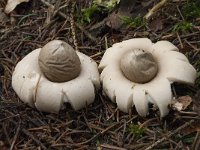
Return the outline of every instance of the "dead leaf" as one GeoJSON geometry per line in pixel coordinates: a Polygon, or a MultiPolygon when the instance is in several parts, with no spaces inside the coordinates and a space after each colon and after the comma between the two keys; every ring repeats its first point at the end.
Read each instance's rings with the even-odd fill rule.
{"type": "Polygon", "coordinates": [[[182,103],[183,107],[182,110],[184,110],[191,104],[192,100],[192,98],[191,97],[187,95],[188,96],[182,96],[178,98],[178,102],[181,103],[182,103]]]}
{"type": "Polygon", "coordinates": [[[158,19],[153,20],[150,24],[149,26],[151,30],[154,30],[152,31],[156,32],[163,29],[163,23],[161,18],[156,18],[158,19]]]}
{"type": "Polygon", "coordinates": [[[152,4],[153,1],[154,3],[154,0],[145,0],[147,1],[142,1],[141,3],[143,7],[146,7],[152,4]]]}
{"type": "MultiPolygon", "coordinates": [[[[109,15],[107,20],[106,23],[107,26],[113,29],[121,31],[120,30],[122,29],[123,31],[124,24],[122,19],[123,17],[127,17],[131,19],[133,19],[139,16],[143,16],[144,15],[148,12],[148,8],[150,7],[153,2],[152,0],[147,4],[141,3],[143,2],[138,2],[134,0],[121,0],[119,4],[111,14],[112,15],[109,15]],[[143,6],[144,5],[146,6],[143,6]]],[[[147,0],[144,1],[147,2],[147,0]]]]}
{"type": "Polygon", "coordinates": [[[180,111],[184,110],[191,104],[192,100],[193,99],[189,96],[183,96],[179,97],[179,98],[172,101],[172,108],[174,108],[176,110],[180,111]]]}
{"type": "Polygon", "coordinates": [[[173,100],[172,104],[172,108],[176,110],[181,111],[183,107],[183,105],[177,101],[175,100],[173,100]]]}
{"type": "Polygon", "coordinates": [[[16,6],[23,2],[29,2],[29,0],[8,0],[5,8],[5,13],[8,14],[14,10],[16,6]]]}
{"type": "Polygon", "coordinates": [[[135,5],[135,1],[131,0],[122,0],[124,1],[120,1],[118,10],[114,11],[109,17],[108,21],[106,22],[107,26],[111,27],[113,29],[118,30],[120,27],[121,29],[121,27],[123,23],[121,19],[122,16],[132,17],[131,12],[132,11],[135,5]]]}

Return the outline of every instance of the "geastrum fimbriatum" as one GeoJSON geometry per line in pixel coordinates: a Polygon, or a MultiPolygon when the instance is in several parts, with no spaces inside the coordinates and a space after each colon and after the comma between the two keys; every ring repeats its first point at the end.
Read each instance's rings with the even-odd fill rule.
{"type": "Polygon", "coordinates": [[[100,63],[99,68],[101,74],[100,78],[103,85],[103,90],[106,95],[114,102],[116,102],[120,110],[127,112],[134,104],[138,113],[142,116],[146,116],[148,113],[148,104],[151,103],[155,104],[160,110],[160,116],[163,117],[168,114],[168,106],[171,102],[173,96],[171,90],[171,83],[176,82],[184,83],[189,84],[193,84],[196,78],[196,71],[192,65],[189,62],[186,56],[179,52],[178,53],[178,48],[171,43],[167,41],[160,41],[156,43],[152,43],[150,39],[144,38],[137,38],[124,41],[123,42],[114,44],[111,48],[107,49],[100,63]]]}
{"type": "Polygon", "coordinates": [[[57,40],[53,40],[45,45],[43,48],[36,49],[23,58],[16,66],[12,76],[12,86],[14,90],[22,101],[29,104],[31,106],[36,108],[41,111],[58,113],[61,108],[65,102],[70,103],[73,108],[77,110],[93,102],[95,98],[95,90],[99,89],[100,87],[99,75],[97,65],[91,58],[87,56],[80,52],[76,51],[68,44],[63,41],[57,40]]]}

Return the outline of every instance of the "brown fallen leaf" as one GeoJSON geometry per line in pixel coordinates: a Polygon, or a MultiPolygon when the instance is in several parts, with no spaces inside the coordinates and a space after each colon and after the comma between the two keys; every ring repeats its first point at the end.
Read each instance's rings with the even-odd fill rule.
{"type": "Polygon", "coordinates": [[[183,109],[181,110],[184,110],[191,104],[192,100],[192,98],[191,97],[187,95],[188,96],[182,96],[178,98],[178,101],[183,104],[183,109]]]}
{"type": "Polygon", "coordinates": [[[109,15],[106,21],[106,25],[111,28],[119,31],[123,29],[124,25],[122,18],[125,17],[132,19],[133,19],[139,16],[143,16],[147,13],[149,8],[151,8],[153,3],[154,3],[154,0],[144,0],[141,2],[142,1],[130,0],[121,0],[119,4],[111,14],[112,15],[109,15]]]}
{"type": "Polygon", "coordinates": [[[163,22],[161,18],[156,18],[156,19],[152,21],[149,25],[150,29],[155,32],[156,32],[163,29],[163,22]]]}
{"type": "Polygon", "coordinates": [[[29,2],[29,0],[8,0],[4,11],[5,11],[6,14],[8,14],[14,10],[16,6],[23,2],[29,2]]]}
{"type": "Polygon", "coordinates": [[[173,100],[172,101],[172,108],[174,108],[174,109],[179,111],[184,110],[191,104],[192,100],[192,98],[191,97],[187,95],[188,96],[182,96],[177,99],[173,100]]]}
{"type": "Polygon", "coordinates": [[[131,12],[135,6],[135,2],[137,1],[133,0],[122,0],[124,1],[120,1],[119,6],[119,8],[110,15],[108,21],[106,22],[107,26],[108,26],[113,29],[118,30],[120,27],[121,29],[121,27],[123,23],[121,19],[121,17],[125,16],[130,17],[131,17],[131,12]]]}

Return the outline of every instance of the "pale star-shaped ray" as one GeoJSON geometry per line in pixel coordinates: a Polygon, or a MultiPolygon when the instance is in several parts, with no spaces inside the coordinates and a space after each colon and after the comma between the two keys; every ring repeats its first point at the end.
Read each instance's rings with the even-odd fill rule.
{"type": "Polygon", "coordinates": [[[135,105],[137,112],[142,116],[146,116],[148,113],[148,103],[153,103],[159,108],[160,112],[160,116],[163,117],[169,113],[168,105],[170,104],[172,97],[171,87],[171,83],[176,82],[180,82],[189,84],[193,84],[196,78],[196,71],[192,65],[189,62],[186,56],[179,52],[178,53],[178,48],[171,43],[167,41],[160,41],[154,44],[148,39],[138,38],[140,39],[132,39],[124,41],[123,42],[114,44],[113,46],[106,51],[100,63],[99,68],[102,72],[100,77],[103,84],[103,89],[107,96],[114,102],[116,102],[120,110],[127,112],[131,106],[135,105]],[[128,51],[132,49],[137,48],[151,53],[158,65],[158,72],[152,80],[148,82],[143,84],[135,83],[127,79],[122,72],[120,68],[120,61],[123,54],[128,51]],[[133,103],[130,102],[132,99],[133,103]]]}

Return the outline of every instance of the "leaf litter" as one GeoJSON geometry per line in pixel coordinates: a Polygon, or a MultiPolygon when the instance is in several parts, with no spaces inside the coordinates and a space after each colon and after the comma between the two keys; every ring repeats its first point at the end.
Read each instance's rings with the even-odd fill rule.
{"type": "MultiPolygon", "coordinates": [[[[199,25],[195,18],[190,18],[186,20],[193,23],[190,29],[173,31],[175,25],[181,21],[184,21],[184,14],[180,10],[188,4],[184,1],[169,1],[155,12],[152,18],[146,21],[142,26],[138,25],[131,28],[128,26],[115,23],[117,28],[106,25],[106,21],[112,19],[112,12],[108,12],[104,17],[97,21],[94,16],[93,21],[81,24],[77,18],[81,18],[81,10],[89,7],[92,1],[88,0],[76,1],[75,8],[74,17],[69,17],[74,1],[70,0],[61,0],[57,3],[50,0],[33,0],[28,3],[19,3],[12,13],[6,16],[8,22],[4,20],[0,25],[0,80],[1,95],[0,106],[0,149],[120,149],[172,149],[198,149],[200,141],[198,112],[199,108],[199,96],[194,96],[200,86],[199,77],[194,87],[190,86],[176,86],[175,91],[177,97],[181,98],[181,103],[184,103],[184,110],[178,111],[171,110],[170,114],[161,121],[157,111],[150,107],[150,113],[145,119],[138,116],[134,108],[127,114],[119,111],[115,104],[111,102],[99,91],[96,98],[95,103],[82,110],[75,111],[67,104],[65,110],[61,111],[58,115],[40,112],[22,103],[13,91],[11,87],[11,76],[16,63],[33,50],[42,46],[49,41],[55,39],[62,39],[74,46],[74,37],[77,41],[77,48],[84,53],[91,56],[98,64],[106,48],[117,42],[130,38],[141,37],[148,37],[155,41],[163,39],[168,40],[179,47],[181,52],[185,54],[193,65],[199,72],[200,62],[199,45],[200,34],[199,25]],[[161,19],[150,28],[150,23],[161,17],[161,19]],[[74,26],[70,22],[70,18],[74,18],[74,26]],[[75,29],[75,33],[72,38],[71,29],[75,29]],[[12,24],[10,19],[14,19],[16,23],[12,24]],[[53,12],[48,8],[54,6],[53,12]],[[182,96],[191,95],[188,97],[182,97],[182,96]],[[194,111],[192,104],[194,105],[194,111]]],[[[142,3],[137,0],[134,9],[125,14],[133,19],[140,14],[141,18],[159,1],[153,0],[148,3],[142,3]]],[[[6,1],[0,1],[0,10],[4,9],[6,5],[6,1]]],[[[113,10],[113,12],[118,10],[119,4],[113,10]]]]}

